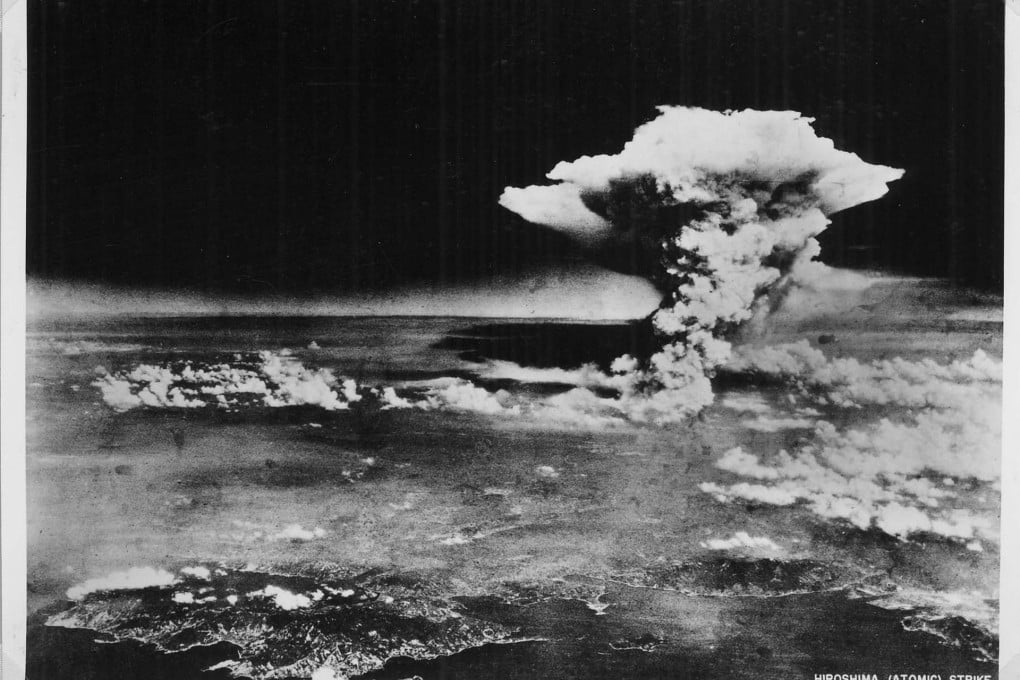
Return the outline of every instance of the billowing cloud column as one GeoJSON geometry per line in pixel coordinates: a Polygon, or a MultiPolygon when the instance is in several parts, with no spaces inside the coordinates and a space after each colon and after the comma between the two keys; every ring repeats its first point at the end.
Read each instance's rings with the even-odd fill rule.
{"type": "Polygon", "coordinates": [[[820,250],[815,238],[829,223],[826,215],[885,195],[888,183],[902,176],[902,170],[866,163],[854,154],[835,149],[831,140],[815,135],[810,119],[791,111],[716,112],[702,109],[662,106],[656,119],[639,127],[619,154],[593,156],[557,164],[547,176],[558,184],[505,189],[499,203],[528,220],[566,233],[589,245],[627,235],[660,251],[660,268],[652,276],[667,292],[667,299],[652,320],[664,346],[643,365],[628,359],[616,362],[617,373],[628,378],[624,396],[635,391],[659,401],[661,407],[678,415],[699,409],[712,399],[706,374],[729,357],[729,345],[722,339],[727,332],[748,319],[778,285],[815,274],[821,265],[812,261],[820,250]],[[662,390],[676,392],[671,399],[659,394],[662,390]]]}

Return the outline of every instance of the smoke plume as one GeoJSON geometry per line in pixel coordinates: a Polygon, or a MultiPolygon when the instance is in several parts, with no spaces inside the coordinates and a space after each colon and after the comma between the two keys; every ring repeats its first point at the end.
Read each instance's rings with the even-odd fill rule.
{"type": "Polygon", "coordinates": [[[817,278],[820,264],[812,260],[820,250],[815,237],[830,224],[826,215],[885,195],[888,183],[902,176],[902,170],[866,163],[856,155],[835,149],[832,141],[815,135],[810,120],[793,111],[753,111],[723,112],[663,105],[655,119],[637,128],[632,140],[616,155],[584,156],[572,162],[560,162],[546,176],[557,184],[505,189],[499,203],[528,220],[565,233],[586,245],[631,241],[652,265],[649,275],[667,295],[652,321],[663,347],[645,361],[622,360],[614,373],[628,376],[622,398],[648,397],[657,402],[650,408],[667,417],[697,411],[712,400],[707,376],[730,356],[729,334],[800,277],[817,278]]]}

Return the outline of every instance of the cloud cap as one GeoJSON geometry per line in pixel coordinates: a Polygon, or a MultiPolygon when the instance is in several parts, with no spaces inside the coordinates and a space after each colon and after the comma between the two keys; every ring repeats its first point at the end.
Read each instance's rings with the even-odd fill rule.
{"type": "Polygon", "coordinates": [[[740,177],[742,183],[760,183],[770,187],[807,180],[811,200],[825,215],[881,197],[888,191],[888,183],[902,177],[903,170],[864,162],[858,155],[836,149],[831,139],[817,136],[811,125],[814,119],[793,111],[715,111],[691,107],[659,106],[657,118],[636,128],[634,136],[617,155],[583,156],[573,161],[561,161],[546,176],[560,184],[522,188],[506,187],[499,204],[530,221],[562,231],[582,240],[595,238],[612,228],[610,222],[586,207],[583,197],[609,191],[613,183],[640,177],[654,177],[658,190],[673,203],[708,203],[719,200],[719,185],[728,177],[740,177]]]}

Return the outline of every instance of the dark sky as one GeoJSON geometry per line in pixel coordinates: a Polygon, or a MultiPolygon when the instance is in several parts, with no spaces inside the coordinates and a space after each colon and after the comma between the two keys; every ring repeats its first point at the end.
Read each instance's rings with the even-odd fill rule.
{"type": "Polygon", "coordinates": [[[497,206],[503,186],[539,183],[557,161],[585,154],[615,153],[659,103],[726,108],[794,109],[816,118],[816,131],[870,161],[907,169],[886,198],[839,214],[823,239],[824,259],[833,264],[884,268],[998,289],[1002,282],[1003,10],[1001,1],[924,2],[879,0],[481,1],[348,0],[240,2],[33,0],[29,12],[30,84],[28,266],[31,275],[137,285],[262,292],[346,291],[420,282],[464,283],[578,257],[572,245],[497,206]]]}

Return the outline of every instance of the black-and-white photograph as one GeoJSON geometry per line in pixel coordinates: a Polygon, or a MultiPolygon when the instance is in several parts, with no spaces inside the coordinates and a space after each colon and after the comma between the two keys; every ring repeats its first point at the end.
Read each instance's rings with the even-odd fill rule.
{"type": "Polygon", "coordinates": [[[26,626],[24,672],[29,680],[422,680],[629,679],[988,680],[999,677],[1004,231],[1004,4],[990,0],[293,0],[27,1],[26,285],[24,461],[26,626]]]}

